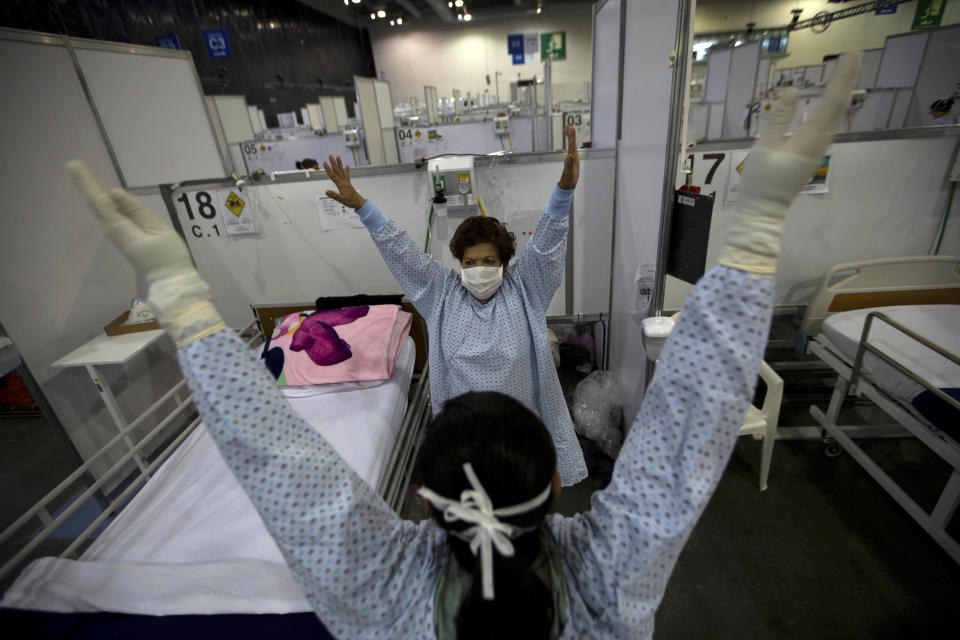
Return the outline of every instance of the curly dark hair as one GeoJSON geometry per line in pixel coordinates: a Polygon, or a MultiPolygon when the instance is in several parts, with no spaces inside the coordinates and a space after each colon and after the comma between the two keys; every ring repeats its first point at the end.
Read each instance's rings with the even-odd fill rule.
{"type": "Polygon", "coordinates": [[[495,247],[502,264],[506,265],[516,252],[515,235],[507,229],[506,225],[495,218],[487,216],[473,216],[464,220],[458,227],[449,245],[452,254],[458,261],[462,259],[465,252],[468,248],[478,244],[489,243],[495,247]]]}

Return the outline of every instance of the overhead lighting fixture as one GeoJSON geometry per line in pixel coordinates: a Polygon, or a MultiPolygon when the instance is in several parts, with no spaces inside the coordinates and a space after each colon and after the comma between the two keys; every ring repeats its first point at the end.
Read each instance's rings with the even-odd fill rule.
{"type": "Polygon", "coordinates": [[[462,14],[459,14],[457,15],[458,21],[463,21],[463,16],[462,14]]]}
{"type": "Polygon", "coordinates": [[[377,17],[381,18],[385,18],[386,16],[386,11],[382,9],[381,9],[377,11],[377,17]]]}
{"type": "Polygon", "coordinates": [[[450,1],[448,1],[448,8],[452,8],[453,7],[453,3],[452,0],[450,1]]]}
{"type": "Polygon", "coordinates": [[[537,7],[536,12],[539,16],[540,13],[541,15],[542,9],[541,7],[537,7]]]}
{"type": "Polygon", "coordinates": [[[403,20],[402,17],[398,17],[396,20],[397,25],[401,25],[403,24],[403,20]]]}
{"type": "Polygon", "coordinates": [[[455,0],[454,3],[455,6],[459,8],[460,7],[462,7],[464,3],[463,0],[455,0]]]}
{"type": "Polygon", "coordinates": [[[472,20],[472,15],[468,13],[467,13],[463,15],[463,20],[468,22],[472,20]]]}
{"type": "Polygon", "coordinates": [[[347,6],[349,6],[349,0],[344,0],[344,4],[347,6]]]}
{"type": "Polygon", "coordinates": [[[375,20],[376,18],[376,14],[371,12],[370,17],[371,20],[375,20]]]}
{"type": "Polygon", "coordinates": [[[359,4],[361,0],[352,0],[353,4],[359,4]]]}
{"type": "Polygon", "coordinates": [[[395,26],[395,21],[393,20],[390,21],[390,26],[395,26]]]}

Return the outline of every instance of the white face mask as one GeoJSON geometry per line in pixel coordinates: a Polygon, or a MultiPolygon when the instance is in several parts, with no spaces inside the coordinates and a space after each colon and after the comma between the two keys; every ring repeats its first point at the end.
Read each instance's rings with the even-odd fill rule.
{"type": "Polygon", "coordinates": [[[502,271],[502,267],[472,267],[470,268],[461,268],[461,280],[463,285],[473,296],[479,300],[484,300],[490,298],[498,290],[501,285],[503,276],[502,271]]]}

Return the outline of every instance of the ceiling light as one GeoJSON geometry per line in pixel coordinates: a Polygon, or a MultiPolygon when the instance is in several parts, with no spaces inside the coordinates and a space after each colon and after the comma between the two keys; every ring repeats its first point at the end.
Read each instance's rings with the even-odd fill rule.
{"type": "Polygon", "coordinates": [[[536,12],[539,16],[540,13],[541,15],[542,9],[541,7],[537,7],[536,12]]]}
{"type": "Polygon", "coordinates": [[[460,7],[462,7],[464,3],[463,0],[455,0],[454,3],[455,6],[459,8],[460,7]]]}
{"type": "Polygon", "coordinates": [[[376,18],[376,14],[371,12],[370,17],[371,20],[375,20],[376,18]]]}
{"type": "Polygon", "coordinates": [[[344,0],[344,4],[347,6],[349,6],[349,0],[344,0]]]}
{"type": "Polygon", "coordinates": [[[463,16],[462,14],[458,14],[457,17],[458,21],[462,21],[463,20],[463,16]]]}
{"type": "Polygon", "coordinates": [[[401,16],[400,18],[397,18],[396,21],[397,25],[401,25],[403,24],[403,20],[401,16]]]}
{"type": "Polygon", "coordinates": [[[361,0],[353,0],[351,1],[355,4],[359,4],[361,0]]]}
{"type": "Polygon", "coordinates": [[[385,18],[386,16],[386,11],[382,9],[381,9],[377,11],[377,17],[381,18],[385,18]]]}
{"type": "Polygon", "coordinates": [[[390,26],[395,26],[395,21],[393,20],[390,21],[390,26]]]}
{"type": "Polygon", "coordinates": [[[450,1],[448,1],[448,8],[452,8],[453,7],[453,3],[452,0],[450,1]]]}
{"type": "Polygon", "coordinates": [[[463,18],[465,22],[466,21],[471,21],[472,19],[472,15],[468,13],[466,13],[463,18]]]}

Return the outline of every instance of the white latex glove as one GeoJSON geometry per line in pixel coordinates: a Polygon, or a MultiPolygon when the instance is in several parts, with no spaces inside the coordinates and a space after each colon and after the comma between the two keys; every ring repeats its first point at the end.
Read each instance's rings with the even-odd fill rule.
{"type": "Polygon", "coordinates": [[[799,99],[799,93],[794,89],[789,90],[780,101],[771,117],[768,128],[758,139],[745,164],[735,220],[720,258],[720,264],[758,274],[771,274],[775,272],[780,251],[784,218],[793,199],[815,173],[832,141],[833,134],[850,104],[850,96],[859,75],[862,53],[856,52],[842,55],[822,99],[806,122],[791,137],[786,135],[799,99]]]}
{"type": "Polygon", "coordinates": [[[182,239],[152,211],[138,199],[122,189],[114,189],[109,193],[105,193],[90,170],[82,161],[72,160],[66,166],[75,187],[85,199],[106,233],[121,252],[145,278],[149,285],[147,298],[159,322],[171,335],[179,347],[226,327],[213,304],[210,287],[200,277],[193,265],[187,248],[182,239]]]}

